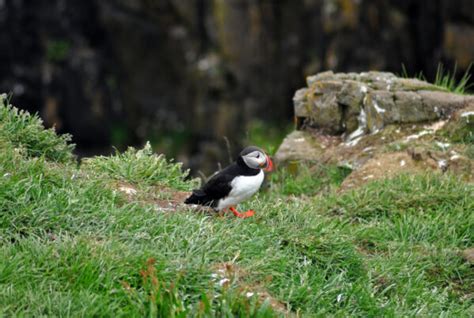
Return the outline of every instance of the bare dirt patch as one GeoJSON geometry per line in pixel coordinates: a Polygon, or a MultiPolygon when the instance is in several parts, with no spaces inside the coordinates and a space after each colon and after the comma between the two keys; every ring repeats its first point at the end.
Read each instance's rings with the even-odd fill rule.
{"type": "Polygon", "coordinates": [[[164,186],[156,186],[143,188],[138,185],[125,182],[118,182],[112,185],[114,190],[120,192],[128,202],[140,202],[150,204],[155,204],[158,210],[162,212],[174,212],[179,208],[184,206],[184,200],[192,193],[184,191],[180,191],[164,186]]]}
{"type": "Polygon", "coordinates": [[[402,173],[408,173],[413,174],[422,173],[428,169],[435,171],[437,170],[437,164],[433,159],[429,158],[429,160],[416,162],[408,152],[397,152],[395,153],[386,153],[380,154],[369,160],[358,170],[352,172],[344,181],[341,186],[341,190],[346,190],[351,189],[375,180],[379,180],[385,178],[391,178],[402,173]]]}

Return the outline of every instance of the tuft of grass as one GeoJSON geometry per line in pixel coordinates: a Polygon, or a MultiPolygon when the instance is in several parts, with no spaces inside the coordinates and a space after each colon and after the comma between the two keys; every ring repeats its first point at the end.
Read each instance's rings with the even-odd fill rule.
{"type": "Polygon", "coordinates": [[[36,115],[32,115],[25,111],[20,110],[10,105],[6,94],[0,94],[0,137],[11,142],[14,146],[25,150],[28,156],[33,157],[39,157],[44,156],[46,159],[61,163],[72,161],[74,157],[72,153],[74,145],[70,143],[71,139],[71,135],[64,135],[58,136],[53,129],[45,129],[40,118],[36,115]]]}
{"type": "Polygon", "coordinates": [[[401,67],[402,69],[402,71],[400,75],[398,76],[405,78],[413,78],[424,81],[427,81],[426,77],[424,76],[423,71],[418,71],[420,72],[416,73],[412,76],[410,76],[410,75],[405,65],[405,64],[402,63],[401,67]]]}
{"type": "MultiPolygon", "coordinates": [[[[473,84],[469,83],[471,78],[470,70],[471,71],[472,64],[468,66],[464,73],[462,77],[458,80],[456,76],[457,72],[457,67],[456,63],[452,72],[446,69],[442,63],[439,63],[437,67],[435,78],[433,84],[446,90],[453,93],[460,94],[467,94],[473,84]]],[[[413,77],[420,80],[424,81],[428,81],[426,77],[421,70],[419,73],[414,74],[414,76],[410,76],[404,64],[402,64],[402,71],[400,76],[405,78],[409,78],[413,77]]]]}
{"type": "Polygon", "coordinates": [[[458,94],[466,94],[467,92],[472,86],[469,82],[471,77],[470,72],[472,64],[468,67],[462,77],[458,81],[456,78],[457,65],[454,66],[452,73],[444,68],[443,64],[439,63],[437,69],[436,76],[434,82],[435,85],[442,87],[446,89],[451,92],[458,94]]]}
{"type": "Polygon", "coordinates": [[[124,153],[117,153],[113,156],[98,156],[83,160],[83,165],[84,169],[100,174],[106,175],[107,177],[112,179],[150,185],[155,184],[165,185],[180,190],[190,190],[197,185],[197,180],[186,180],[189,174],[189,170],[183,172],[181,163],[176,163],[169,161],[162,155],[158,155],[154,154],[150,143],[148,141],[143,148],[138,150],[132,147],[128,148],[124,153]]]}

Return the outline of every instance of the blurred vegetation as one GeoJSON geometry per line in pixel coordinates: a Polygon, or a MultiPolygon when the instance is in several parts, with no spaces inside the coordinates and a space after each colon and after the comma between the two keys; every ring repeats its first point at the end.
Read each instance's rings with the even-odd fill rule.
{"type": "Polygon", "coordinates": [[[246,145],[256,145],[267,151],[268,154],[272,155],[276,152],[284,137],[294,129],[294,124],[290,123],[283,126],[278,123],[267,122],[260,120],[253,120],[248,124],[245,138],[243,143],[246,145]]]}
{"type": "Polygon", "coordinates": [[[66,60],[69,53],[71,49],[71,44],[69,41],[65,40],[54,40],[47,42],[46,52],[46,56],[49,61],[54,62],[62,62],[66,60]]]}
{"type": "Polygon", "coordinates": [[[157,134],[150,139],[154,149],[158,149],[168,154],[172,157],[182,154],[183,150],[190,144],[193,139],[193,136],[191,131],[185,128],[181,128],[169,132],[165,134],[157,134]]]}

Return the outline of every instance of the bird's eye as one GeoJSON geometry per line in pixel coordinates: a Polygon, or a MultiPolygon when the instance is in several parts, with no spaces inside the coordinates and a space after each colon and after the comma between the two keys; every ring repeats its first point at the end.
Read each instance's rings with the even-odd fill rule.
{"type": "Polygon", "coordinates": [[[260,154],[257,154],[257,157],[255,158],[259,159],[260,158],[260,154]]]}

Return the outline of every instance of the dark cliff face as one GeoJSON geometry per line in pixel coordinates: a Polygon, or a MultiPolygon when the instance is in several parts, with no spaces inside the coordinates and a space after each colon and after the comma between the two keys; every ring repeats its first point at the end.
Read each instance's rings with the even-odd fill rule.
{"type": "Polygon", "coordinates": [[[59,131],[72,133],[80,151],[85,154],[110,148],[111,144],[139,144],[148,138],[188,160],[189,165],[208,171],[216,167],[203,164],[208,157],[210,161],[223,160],[224,148],[223,136],[227,136],[232,144],[238,144],[245,132],[247,122],[254,118],[286,122],[292,118],[292,98],[294,91],[304,83],[304,76],[328,69],[339,71],[361,71],[373,69],[400,72],[402,62],[411,74],[420,71],[432,78],[439,61],[452,66],[456,60],[460,73],[474,60],[474,3],[469,0],[400,1],[328,0],[282,1],[221,0],[165,1],[135,0],[77,1],[55,0],[48,1],[0,0],[0,91],[13,92],[13,103],[41,113],[47,125],[56,125],[59,131]],[[175,136],[171,143],[161,136],[175,136]]]}

